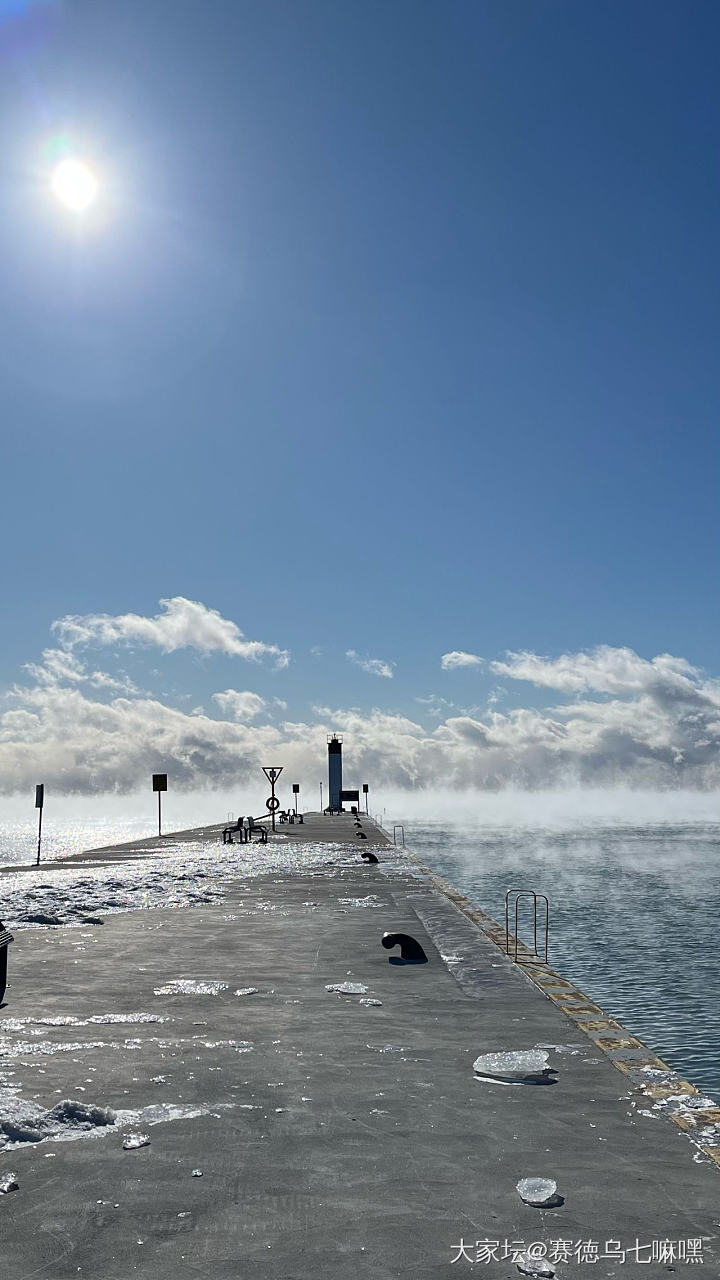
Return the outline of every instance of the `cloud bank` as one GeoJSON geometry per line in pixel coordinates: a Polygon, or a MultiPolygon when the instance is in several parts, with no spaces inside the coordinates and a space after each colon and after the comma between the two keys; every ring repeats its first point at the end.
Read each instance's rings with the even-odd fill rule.
{"type": "Polygon", "coordinates": [[[31,791],[36,781],[45,781],[56,794],[126,793],[146,784],[152,771],[168,772],[176,790],[227,789],[256,783],[262,763],[283,763],[298,783],[315,787],[325,768],[327,733],[343,731],[348,775],[372,786],[405,790],[537,790],[571,786],[710,790],[720,788],[720,684],[680,657],[664,654],[646,660],[628,648],[599,647],[591,651],[550,658],[526,651],[491,660],[458,651],[445,655],[444,668],[479,667],[506,682],[529,682],[537,689],[553,691],[553,705],[498,711],[496,694],[490,693],[483,708],[462,709],[436,694],[414,702],[428,711],[405,716],[396,710],[316,707],[302,720],[279,719],[285,705],[249,690],[225,689],[212,694],[213,714],[171,708],[151,693],[137,689],[123,673],[110,675],[85,666],[77,653],[93,645],[152,644],[167,653],[183,646],[282,663],[287,651],[244,637],[236,625],[205,606],[179,598],[162,602],[158,617],[94,615],[61,619],[54,629],[62,647],[44,651],[42,662],[26,667],[30,682],[12,689],[0,718],[0,788],[6,794],[31,791]],[[414,716],[427,714],[429,724],[420,724],[414,716]]]}

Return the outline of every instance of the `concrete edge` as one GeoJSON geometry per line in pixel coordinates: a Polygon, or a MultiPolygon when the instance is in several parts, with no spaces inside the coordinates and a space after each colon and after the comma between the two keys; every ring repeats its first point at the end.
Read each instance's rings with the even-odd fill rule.
{"type": "MultiPolygon", "coordinates": [[[[626,1078],[645,1066],[674,1074],[672,1083],[642,1083],[642,1093],[655,1102],[680,1095],[701,1099],[705,1094],[691,1083],[685,1080],[640,1040],[591,1000],[573,983],[566,979],[510,933],[509,938],[514,951],[517,940],[517,966],[528,980],[560,1009],[610,1062],[626,1078]]],[[[472,902],[449,882],[429,868],[406,846],[402,852],[415,863],[437,890],[468,918],[505,955],[506,928],[472,902]]],[[[665,1114],[720,1171],[720,1147],[706,1146],[692,1132],[703,1126],[720,1125],[720,1106],[711,1108],[693,1108],[691,1112],[678,1114],[670,1112],[665,1114]]]]}

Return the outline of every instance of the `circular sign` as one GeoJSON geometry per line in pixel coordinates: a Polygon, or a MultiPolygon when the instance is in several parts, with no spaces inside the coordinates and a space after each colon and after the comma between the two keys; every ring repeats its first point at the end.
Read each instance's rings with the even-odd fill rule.
{"type": "Polygon", "coordinates": [[[280,806],[280,801],[276,796],[272,796],[266,800],[266,807],[272,812],[276,811],[280,806]]]}

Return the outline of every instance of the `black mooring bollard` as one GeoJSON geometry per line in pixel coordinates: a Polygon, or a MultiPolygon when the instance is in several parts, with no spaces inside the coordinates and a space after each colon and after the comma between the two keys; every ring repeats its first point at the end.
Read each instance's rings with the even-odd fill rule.
{"type": "Polygon", "coordinates": [[[400,957],[390,957],[389,962],[393,964],[428,963],[428,958],[419,942],[410,935],[403,933],[385,933],[382,938],[382,944],[387,950],[399,944],[401,951],[400,957]]]}
{"type": "Polygon", "coordinates": [[[9,931],[5,929],[0,920],[0,1002],[2,1002],[7,984],[7,949],[9,944],[14,940],[9,931]]]}
{"type": "Polygon", "coordinates": [[[361,856],[364,861],[369,864],[378,864],[379,860],[376,855],[369,850],[364,850],[361,852],[361,856]]]}

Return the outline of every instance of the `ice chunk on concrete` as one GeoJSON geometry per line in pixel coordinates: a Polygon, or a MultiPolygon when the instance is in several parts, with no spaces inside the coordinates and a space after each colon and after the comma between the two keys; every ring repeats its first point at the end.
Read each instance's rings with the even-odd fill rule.
{"type": "Polygon", "coordinates": [[[132,1132],[124,1135],[123,1140],[123,1150],[130,1150],[138,1149],[151,1144],[150,1138],[148,1134],[139,1132],[132,1132]]]}
{"type": "Polygon", "coordinates": [[[7,1194],[15,1190],[19,1189],[18,1175],[14,1172],[9,1171],[0,1176],[0,1194],[7,1194]]]}
{"type": "Polygon", "coordinates": [[[367,992],[368,987],[362,983],[342,982],[344,983],[326,984],[326,988],[328,991],[340,994],[362,995],[367,992]]]}
{"type": "Polygon", "coordinates": [[[52,1130],[57,1126],[65,1128],[77,1128],[87,1130],[97,1127],[103,1127],[115,1124],[115,1113],[111,1108],[88,1104],[75,1100],[65,1099],[46,1113],[45,1121],[52,1130]]]}
{"type": "Polygon", "coordinates": [[[516,1051],[499,1051],[479,1056],[473,1063],[473,1069],[477,1074],[518,1080],[541,1075],[548,1069],[548,1054],[545,1050],[532,1049],[516,1051]]]}
{"type": "Polygon", "coordinates": [[[154,995],[172,995],[176,994],[187,995],[217,995],[222,991],[227,989],[229,984],[221,981],[206,981],[191,979],[176,979],[168,982],[162,986],[154,989],[154,995]]]}
{"type": "Polygon", "coordinates": [[[382,1006],[382,1002],[378,999],[372,998],[361,998],[359,1002],[360,1005],[368,1007],[378,1007],[382,1006]]]}
{"type": "Polygon", "coordinates": [[[252,986],[250,987],[241,988],[235,990],[233,994],[238,997],[246,996],[258,993],[258,989],[252,986]]]}
{"type": "Polygon", "coordinates": [[[383,905],[377,899],[376,895],[370,894],[364,897],[356,897],[338,898],[338,902],[342,905],[370,908],[380,907],[383,905]]]}
{"type": "Polygon", "coordinates": [[[557,1184],[553,1179],[538,1177],[523,1178],[516,1184],[516,1188],[522,1199],[530,1205],[541,1206],[554,1199],[557,1193],[557,1184]]]}
{"type": "Polygon", "coordinates": [[[516,1261],[517,1269],[521,1274],[545,1280],[545,1278],[552,1278],[555,1274],[555,1270],[544,1258],[532,1256],[529,1252],[525,1252],[516,1256],[516,1261]]]}
{"type": "Polygon", "coordinates": [[[193,1177],[203,1177],[203,1171],[199,1169],[193,1169],[191,1175],[193,1177]]]}
{"type": "Polygon", "coordinates": [[[50,1137],[58,1140],[78,1137],[115,1125],[115,1114],[112,1109],[67,1099],[62,1101],[47,1112],[35,1104],[19,1099],[3,1097],[3,1114],[0,1118],[0,1147],[15,1147],[27,1142],[40,1142],[50,1137]]]}

